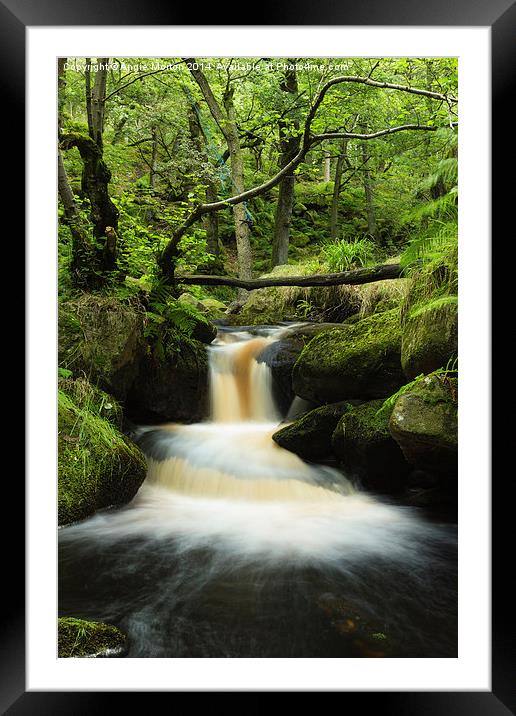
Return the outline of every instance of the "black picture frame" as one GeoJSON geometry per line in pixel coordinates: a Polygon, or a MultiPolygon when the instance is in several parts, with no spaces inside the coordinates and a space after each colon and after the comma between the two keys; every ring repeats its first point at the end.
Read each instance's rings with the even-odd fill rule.
{"type": "MultiPolygon", "coordinates": [[[[320,0],[315,4],[302,0],[269,4],[267,0],[255,8],[252,25],[415,26],[482,26],[491,28],[492,48],[492,176],[502,176],[512,138],[508,139],[504,122],[507,117],[512,75],[516,66],[516,3],[512,0],[491,0],[480,3],[469,0],[413,0],[409,4],[402,0],[358,2],[338,6],[330,0],[320,0]]],[[[516,712],[516,645],[512,605],[503,602],[502,596],[508,588],[506,544],[511,544],[510,505],[503,487],[494,478],[492,486],[492,691],[402,692],[340,692],[341,708],[359,707],[368,707],[401,716],[459,716],[502,716],[516,712]]],[[[66,0],[0,0],[0,67],[4,88],[4,137],[13,137],[18,152],[22,152],[23,140],[25,85],[25,29],[36,26],[118,25],[123,26],[194,25],[200,11],[186,6],[162,5],[157,0],[113,2],[66,0]]],[[[107,692],[25,691],[24,534],[18,526],[13,540],[12,527],[4,527],[4,549],[14,555],[14,561],[18,566],[4,582],[3,596],[7,600],[2,611],[2,655],[0,659],[0,710],[15,716],[26,714],[89,714],[120,707],[120,693],[107,692]]],[[[492,194],[492,218],[506,216],[506,208],[514,203],[510,183],[500,180],[492,194]]],[[[9,165],[10,202],[19,201],[24,181],[24,163],[19,159],[9,165]]],[[[16,505],[19,524],[24,497],[24,486],[20,475],[4,487],[5,504],[16,505]]],[[[202,10],[204,26],[228,25],[229,9],[215,4],[202,10]]],[[[20,237],[23,211],[8,214],[7,221],[12,220],[8,235],[20,237]]],[[[139,694],[130,692],[131,703],[138,708],[139,694]]],[[[500,225],[500,238],[508,232],[500,225]]],[[[239,15],[237,24],[248,25],[239,15]]],[[[495,221],[492,236],[498,235],[495,221]]]]}

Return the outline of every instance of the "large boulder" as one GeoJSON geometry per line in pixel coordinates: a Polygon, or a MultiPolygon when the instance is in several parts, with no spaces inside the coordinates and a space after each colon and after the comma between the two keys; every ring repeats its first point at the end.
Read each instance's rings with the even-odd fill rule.
{"type": "Polygon", "coordinates": [[[418,307],[412,308],[407,314],[403,322],[401,352],[402,367],[407,378],[412,379],[422,374],[428,374],[441,367],[445,367],[458,356],[458,306],[456,297],[451,296],[445,301],[438,299],[418,307]]]}
{"type": "Polygon", "coordinates": [[[59,617],[58,622],[58,658],[81,657],[85,658],[120,657],[126,655],[128,648],[128,639],[115,625],[69,617],[59,617]]]}
{"type": "Polygon", "coordinates": [[[139,448],[118,430],[121,414],[116,402],[112,397],[89,385],[86,380],[61,380],[58,395],[58,521],[60,525],[68,524],[92,515],[98,509],[127,503],[134,497],[146,476],[146,461],[139,448]]]}
{"type": "Polygon", "coordinates": [[[267,346],[257,357],[257,362],[264,362],[270,367],[272,375],[274,396],[277,405],[282,413],[286,414],[294,399],[295,395],[292,384],[292,370],[294,365],[306,344],[316,335],[339,324],[325,323],[312,323],[286,329],[282,337],[267,346]]]}
{"type": "Polygon", "coordinates": [[[351,406],[343,414],[333,434],[332,441],[333,449],[345,472],[358,476],[362,484],[366,487],[388,493],[399,493],[405,485],[410,468],[400,448],[389,432],[389,411],[382,410],[383,400],[374,400],[355,406],[351,406]]]}
{"type": "Polygon", "coordinates": [[[132,421],[152,424],[165,421],[198,422],[207,416],[209,408],[209,377],[207,351],[204,344],[194,339],[182,340],[174,351],[165,352],[164,356],[146,355],[140,365],[140,370],[127,397],[126,411],[132,421]]]}
{"type": "Polygon", "coordinates": [[[389,426],[390,433],[399,445],[407,461],[417,469],[436,475],[448,478],[457,474],[458,443],[457,438],[457,380],[435,375],[429,375],[415,382],[413,386],[397,399],[390,417],[389,426]]]}
{"type": "Polygon", "coordinates": [[[343,402],[320,407],[310,411],[294,422],[280,429],[272,435],[273,440],[282,447],[296,454],[303,459],[314,461],[324,459],[332,455],[332,435],[343,413],[353,407],[348,403],[343,402]]]}
{"type": "Polygon", "coordinates": [[[144,307],[134,300],[131,304],[115,298],[86,294],[81,298],[61,303],[59,307],[59,365],[76,375],[85,375],[89,380],[121,401],[125,401],[135,380],[139,374],[144,357],[154,350],[154,344],[164,336],[173,336],[180,342],[183,335],[206,344],[212,343],[218,331],[211,321],[186,303],[176,303],[180,307],[185,306],[184,313],[173,308],[170,322],[163,318],[161,323],[151,324],[149,316],[155,315],[145,311],[144,307]],[[157,327],[158,336],[148,330],[157,327]]]}
{"type": "Polygon", "coordinates": [[[87,294],[77,299],[60,303],[58,323],[58,351],[59,365],[72,371],[74,375],[84,374],[87,378],[120,400],[124,399],[138,371],[140,361],[146,350],[144,335],[145,313],[142,307],[123,302],[115,298],[87,294]]]}
{"type": "Polygon", "coordinates": [[[301,397],[321,404],[355,398],[364,400],[390,396],[405,382],[400,360],[401,336],[398,309],[388,311],[365,318],[352,325],[347,325],[322,333],[311,340],[302,352],[293,368],[293,384],[294,392],[301,397]]]}

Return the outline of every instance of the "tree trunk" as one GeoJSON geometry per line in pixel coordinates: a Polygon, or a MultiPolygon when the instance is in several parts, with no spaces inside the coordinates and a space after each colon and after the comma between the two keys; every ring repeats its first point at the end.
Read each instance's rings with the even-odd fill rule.
{"type": "Polygon", "coordinates": [[[92,133],[89,135],[101,150],[103,146],[104,119],[107,75],[107,66],[110,58],[97,58],[99,67],[95,73],[95,80],[91,96],[91,111],[92,123],[91,127],[92,133]]]}
{"type": "Polygon", "coordinates": [[[363,183],[366,201],[367,221],[367,229],[368,233],[374,240],[378,239],[376,220],[376,213],[374,203],[373,183],[371,177],[371,170],[366,167],[366,165],[370,158],[365,142],[362,145],[362,156],[364,168],[363,173],[363,183]]]}
{"type": "MultiPolygon", "coordinates": [[[[213,117],[227,142],[232,176],[232,185],[237,194],[241,194],[245,190],[244,182],[243,159],[236,119],[233,98],[233,89],[228,86],[223,99],[225,114],[217,101],[203,72],[194,68],[197,64],[194,58],[183,58],[190,65],[190,71],[204,96],[213,117]]],[[[245,203],[233,204],[233,211],[239,275],[243,280],[252,277],[252,253],[247,220],[245,203]]],[[[165,251],[162,258],[163,262],[167,260],[167,252],[165,251]]],[[[246,297],[241,291],[239,295],[240,300],[246,297]]],[[[198,212],[194,211],[194,215],[198,212]]]]}
{"type": "Polygon", "coordinates": [[[331,178],[331,155],[329,152],[325,152],[324,160],[323,165],[323,182],[329,182],[331,178]]]}
{"type": "Polygon", "coordinates": [[[111,200],[108,191],[108,185],[111,178],[111,173],[103,160],[101,151],[96,143],[86,135],[72,134],[64,134],[61,140],[61,148],[66,150],[74,146],[78,148],[83,162],[82,189],[90,201],[90,216],[93,226],[93,233],[95,238],[105,237],[102,264],[102,269],[111,270],[115,267],[116,259],[116,238],[118,227],[118,210],[111,200]]]}
{"type": "MultiPolygon", "coordinates": [[[[203,217],[203,223],[207,236],[207,251],[217,257],[220,257],[220,247],[218,233],[219,225],[217,212],[213,212],[203,217]]],[[[209,182],[206,189],[206,201],[209,203],[217,200],[217,192],[213,182],[209,182]]]]}
{"type": "MultiPolygon", "coordinates": [[[[243,155],[240,145],[240,140],[236,123],[233,95],[233,90],[229,88],[224,97],[224,104],[228,119],[226,131],[226,138],[230,155],[230,162],[232,178],[232,185],[235,193],[239,194],[245,191],[243,155]]],[[[241,203],[233,205],[233,212],[238,261],[239,277],[243,279],[248,279],[252,277],[252,254],[248,221],[246,214],[246,203],[241,203]]]]}
{"type": "MultiPolygon", "coordinates": [[[[189,129],[191,138],[198,151],[206,157],[207,162],[209,159],[207,143],[207,139],[202,129],[199,118],[194,108],[190,106],[189,111],[189,129]]],[[[202,221],[206,234],[207,246],[208,252],[218,257],[220,253],[220,249],[218,235],[218,216],[216,212],[204,216],[202,221]]],[[[209,203],[217,200],[218,196],[215,184],[210,176],[205,177],[206,185],[206,202],[209,203]]]]}
{"type": "Polygon", "coordinates": [[[157,141],[157,131],[156,127],[152,127],[152,149],[150,166],[149,179],[149,185],[151,189],[154,189],[155,183],[155,172],[157,160],[157,150],[158,146],[157,141]]]}
{"type": "MultiPolygon", "coordinates": [[[[279,191],[275,214],[272,253],[272,266],[286,264],[288,260],[290,229],[294,199],[295,177],[293,173],[285,176],[279,185],[279,191]]],[[[279,132],[279,139],[281,155],[279,164],[280,170],[285,167],[299,151],[301,136],[289,136],[289,130],[287,122],[281,120],[278,124],[279,132]]],[[[280,86],[283,91],[292,94],[297,94],[298,88],[296,70],[285,71],[284,79],[280,86]]],[[[296,131],[299,127],[299,122],[295,120],[294,125],[296,131]]],[[[289,60],[289,64],[296,64],[289,60]]]]}
{"type": "Polygon", "coordinates": [[[333,194],[331,207],[330,224],[330,236],[331,240],[335,240],[337,237],[338,213],[340,194],[341,183],[344,166],[346,163],[348,140],[344,138],[341,143],[335,169],[335,177],[333,194]]]}
{"type": "Polygon", "coordinates": [[[64,221],[68,226],[72,236],[70,270],[73,286],[84,288],[90,286],[90,272],[86,269],[91,268],[92,251],[88,240],[87,233],[80,216],[66,172],[61,151],[58,148],[58,193],[64,209],[64,221]]]}

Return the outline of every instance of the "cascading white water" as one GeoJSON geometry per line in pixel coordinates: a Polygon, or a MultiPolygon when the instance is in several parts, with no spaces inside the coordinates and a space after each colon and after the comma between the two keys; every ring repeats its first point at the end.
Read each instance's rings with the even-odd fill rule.
{"type": "Polygon", "coordinates": [[[352,492],[351,484],[337,471],[322,467],[309,465],[294,454],[278,446],[271,438],[281,420],[273,399],[271,371],[265,362],[257,362],[256,357],[276,336],[254,337],[246,333],[226,333],[221,336],[210,350],[210,382],[211,414],[209,422],[193,425],[170,425],[161,427],[167,434],[159,439],[168,443],[168,454],[160,453],[160,459],[149,458],[147,482],[181,494],[262,502],[267,500],[320,502],[340,500],[342,493],[352,492]]]}
{"type": "Polygon", "coordinates": [[[134,500],[122,509],[104,512],[60,532],[60,608],[63,613],[119,623],[133,641],[131,656],[365,656],[360,642],[334,642],[320,622],[321,608],[333,594],[343,594],[379,625],[375,631],[389,630],[390,638],[397,640],[398,655],[410,655],[423,638],[428,647],[417,655],[453,655],[454,618],[446,604],[453,603],[453,577],[449,577],[440,554],[453,549],[454,537],[445,528],[422,521],[410,508],[395,506],[359,490],[337,469],[307,463],[275,443],[271,437],[281,419],[274,403],[270,369],[255,357],[283,332],[277,328],[258,336],[238,331],[221,333],[210,349],[210,418],[196,425],[172,424],[143,428],[139,441],[148,461],[148,475],[134,500]],[[431,605],[448,632],[443,639],[435,623],[426,629],[426,615],[431,605]],[[393,594],[398,600],[399,624],[391,619],[393,594]],[[82,586],[85,572],[89,573],[87,590],[82,586]]]}

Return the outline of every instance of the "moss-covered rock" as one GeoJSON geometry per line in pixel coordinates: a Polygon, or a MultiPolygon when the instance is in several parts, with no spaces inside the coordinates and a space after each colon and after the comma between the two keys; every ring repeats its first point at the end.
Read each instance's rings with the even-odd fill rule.
{"type": "Polygon", "coordinates": [[[87,294],[77,299],[61,303],[59,307],[58,336],[59,365],[72,371],[74,375],[85,374],[88,379],[119,399],[124,399],[138,371],[140,361],[146,350],[144,335],[145,313],[142,307],[136,303],[125,303],[115,298],[87,294]]]}
{"type": "Polygon", "coordinates": [[[270,367],[272,375],[274,396],[276,403],[283,414],[286,414],[294,399],[295,395],[292,384],[292,370],[295,363],[305,346],[315,335],[335,327],[337,324],[327,323],[313,323],[287,329],[283,337],[267,346],[257,357],[258,362],[264,362],[270,367]]]}
{"type": "Polygon", "coordinates": [[[352,408],[351,404],[343,402],[324,406],[310,411],[297,420],[274,433],[272,437],[277,444],[307,460],[319,460],[330,456],[332,452],[332,435],[343,413],[352,408]]]}
{"type": "Polygon", "coordinates": [[[210,314],[218,316],[220,315],[224,315],[227,308],[226,304],[214,298],[209,297],[199,300],[202,305],[210,314]]]}
{"type": "Polygon", "coordinates": [[[403,323],[401,354],[402,367],[407,378],[412,379],[421,374],[427,374],[441,367],[445,367],[458,356],[458,306],[456,297],[450,297],[446,300],[437,299],[409,312],[403,323]]]}
{"type": "Polygon", "coordinates": [[[139,373],[127,397],[126,408],[129,417],[136,422],[156,423],[165,421],[198,422],[207,416],[209,407],[209,393],[208,362],[206,346],[201,342],[190,339],[181,339],[173,351],[167,351],[165,355],[159,358],[154,355],[148,355],[141,361],[139,373]]]}
{"type": "Polygon", "coordinates": [[[425,262],[420,269],[414,274],[402,308],[401,321],[402,331],[401,363],[406,376],[410,380],[422,374],[428,374],[439,368],[444,367],[458,356],[458,261],[456,240],[450,240],[434,258],[425,262]]]}
{"type": "Polygon", "coordinates": [[[336,402],[353,398],[364,399],[386,397],[395,392],[405,381],[400,362],[401,336],[399,321],[399,311],[395,309],[367,317],[355,324],[324,332],[316,337],[305,347],[293,368],[293,387],[296,394],[303,398],[320,403],[336,402]]]}
{"type": "Polygon", "coordinates": [[[120,421],[120,411],[113,398],[98,390],[85,387],[86,381],[61,381],[58,393],[58,521],[60,525],[65,525],[87,517],[100,508],[127,503],[134,497],[146,476],[146,461],[140,449],[114,427],[120,421]]]}
{"type": "Polygon", "coordinates": [[[127,653],[128,645],[127,637],[116,627],[109,624],[70,617],[59,617],[58,622],[58,657],[62,658],[79,657],[87,658],[102,657],[121,657],[127,653]]]}
{"type": "Polygon", "coordinates": [[[457,433],[457,380],[435,375],[429,375],[415,383],[410,390],[406,391],[397,399],[390,417],[389,426],[390,433],[399,445],[407,461],[416,468],[434,474],[445,476],[457,475],[457,448],[458,444],[457,433]]]}
{"type": "Polygon", "coordinates": [[[332,441],[333,450],[340,461],[345,471],[358,476],[364,486],[390,493],[397,493],[404,487],[410,468],[398,445],[389,432],[389,412],[381,411],[383,400],[375,400],[356,406],[351,406],[342,416],[333,434],[332,441]]]}

